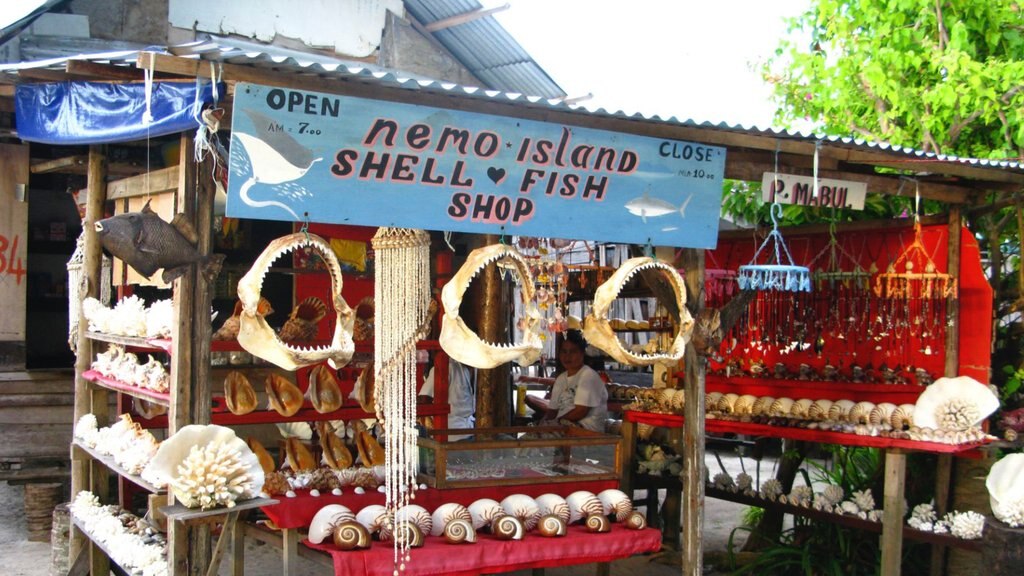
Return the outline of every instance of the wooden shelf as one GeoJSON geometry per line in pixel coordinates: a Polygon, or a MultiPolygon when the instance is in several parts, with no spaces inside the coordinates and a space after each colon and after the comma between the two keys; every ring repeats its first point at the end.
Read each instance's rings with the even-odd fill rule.
{"type": "Polygon", "coordinates": [[[112,563],[117,565],[123,572],[133,576],[142,576],[142,571],[129,569],[115,561],[110,549],[106,545],[95,538],[93,536],[78,519],[71,515],[71,519],[75,527],[83,534],[109,558],[112,563]]]}
{"type": "Polygon", "coordinates": [[[161,489],[144,480],[138,475],[127,472],[117,464],[113,457],[99,453],[98,451],[83,444],[76,438],[72,443],[74,447],[86,453],[92,458],[102,463],[113,472],[150,492],[157,494],[166,493],[166,489],[161,489]]]}
{"type": "MultiPolygon", "coordinates": [[[[857,529],[874,532],[881,533],[883,528],[882,522],[875,522],[854,516],[837,514],[805,507],[782,503],[720,489],[709,486],[705,486],[705,492],[706,496],[756,507],[775,509],[787,513],[825,521],[857,529]]],[[[972,551],[980,552],[982,548],[982,540],[967,540],[955,537],[950,534],[939,534],[918,530],[904,524],[902,528],[902,532],[905,539],[959,548],[972,551]]]]}
{"type": "Polygon", "coordinates": [[[161,393],[121,382],[105,376],[94,370],[88,370],[82,374],[82,378],[98,386],[148,401],[169,408],[171,402],[169,393],[161,393]]]}
{"type": "MultiPolygon", "coordinates": [[[[856,401],[889,402],[895,404],[914,403],[925,388],[916,384],[887,384],[810,380],[804,381],[793,379],[776,379],[772,377],[728,376],[710,374],[706,376],[706,392],[730,392],[760,396],[788,397],[796,400],[801,398],[838,400],[845,399],[856,401]]],[[[676,375],[682,377],[681,373],[676,375]]]]}
{"type": "Polygon", "coordinates": [[[170,341],[165,339],[152,339],[141,337],[122,336],[90,331],[86,333],[87,337],[92,340],[107,342],[144,350],[170,352],[170,341]]]}
{"type": "MultiPolygon", "coordinates": [[[[251,424],[262,424],[296,422],[308,422],[332,420],[349,420],[371,418],[377,418],[374,414],[365,411],[357,405],[344,406],[335,411],[327,413],[318,413],[307,400],[303,408],[290,417],[285,417],[272,410],[258,410],[242,415],[237,415],[223,411],[219,412],[215,411],[211,413],[211,423],[224,426],[231,426],[251,424]]],[[[451,408],[446,404],[417,404],[417,417],[448,415],[451,408]]],[[[165,427],[167,419],[166,414],[152,419],[137,418],[147,428],[156,428],[165,427]]],[[[219,400],[215,396],[215,403],[219,400]]]]}
{"type": "Polygon", "coordinates": [[[206,510],[187,508],[180,504],[159,507],[160,511],[167,516],[168,521],[182,522],[186,523],[205,520],[217,516],[278,504],[279,500],[267,498],[255,498],[241,501],[237,501],[233,507],[222,507],[206,510]]]}

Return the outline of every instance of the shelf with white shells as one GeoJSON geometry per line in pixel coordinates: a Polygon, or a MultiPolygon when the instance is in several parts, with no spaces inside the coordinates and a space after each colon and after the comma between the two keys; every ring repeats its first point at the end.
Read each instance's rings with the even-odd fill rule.
{"type": "Polygon", "coordinates": [[[114,473],[153,494],[166,494],[166,488],[159,487],[143,479],[140,475],[131,473],[126,470],[116,462],[115,458],[111,456],[102,454],[97,450],[88,446],[81,440],[75,439],[72,443],[74,449],[83,451],[92,458],[101,463],[114,473]]]}

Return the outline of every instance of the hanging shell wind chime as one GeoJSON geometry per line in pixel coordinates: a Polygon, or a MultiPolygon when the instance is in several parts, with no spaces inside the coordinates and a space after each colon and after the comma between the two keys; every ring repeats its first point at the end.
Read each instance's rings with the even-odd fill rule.
{"type": "MultiPolygon", "coordinates": [[[[375,325],[375,412],[385,429],[385,507],[392,514],[408,505],[416,486],[417,459],[416,400],[416,342],[424,337],[428,331],[431,317],[430,304],[429,235],[421,230],[381,227],[372,239],[377,265],[374,299],[377,307],[375,325]]],[[[407,539],[395,538],[394,559],[396,576],[409,560],[410,543],[407,539]]],[[[396,517],[395,533],[404,533],[409,519],[396,517]]]]}
{"type": "Polygon", "coordinates": [[[794,292],[802,291],[807,292],[811,291],[811,279],[808,267],[795,265],[791,255],[778,228],[778,219],[782,214],[781,204],[773,203],[770,212],[772,223],[772,229],[756,251],[750,263],[739,267],[737,277],[737,281],[741,290],[766,291],[770,290],[794,292]],[[765,264],[758,264],[758,258],[769,242],[773,243],[774,258],[765,264]]]}

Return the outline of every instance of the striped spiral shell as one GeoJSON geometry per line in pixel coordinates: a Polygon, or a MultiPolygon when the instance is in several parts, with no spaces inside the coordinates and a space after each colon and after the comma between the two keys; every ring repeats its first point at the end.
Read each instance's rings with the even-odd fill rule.
{"type": "Polygon", "coordinates": [[[415,524],[424,536],[431,533],[433,523],[431,515],[421,506],[413,504],[409,504],[398,509],[395,513],[395,524],[400,525],[405,520],[412,524],[415,524]]]}
{"type": "Polygon", "coordinates": [[[630,498],[622,491],[615,489],[607,489],[597,494],[597,495],[602,504],[602,514],[606,516],[614,514],[616,521],[623,521],[633,509],[632,502],[630,498]]]}
{"type": "Polygon", "coordinates": [[[727,393],[720,398],[717,407],[718,411],[727,414],[733,413],[736,401],[739,399],[739,395],[732,393],[727,393]]]}
{"type": "Polygon", "coordinates": [[[589,491],[576,491],[569,495],[566,500],[570,510],[570,514],[569,525],[584,519],[589,515],[598,514],[603,514],[603,506],[599,498],[589,491]]]}
{"type": "Polygon", "coordinates": [[[472,517],[468,509],[463,505],[456,503],[446,503],[436,508],[432,515],[432,526],[430,534],[433,536],[441,536],[444,532],[448,523],[456,519],[461,519],[467,521],[472,527],[472,517]]]}
{"type": "Polygon", "coordinates": [[[335,546],[342,550],[350,550],[365,549],[371,547],[371,537],[369,532],[365,526],[354,520],[339,523],[334,529],[333,534],[333,541],[335,546]]]}
{"type": "Polygon", "coordinates": [[[520,540],[523,538],[525,531],[523,524],[519,519],[513,516],[504,515],[495,519],[491,524],[491,531],[497,538],[505,540],[520,540]]]}
{"type": "Polygon", "coordinates": [[[901,404],[894,409],[890,417],[890,424],[894,430],[903,430],[908,429],[914,425],[913,417],[915,408],[915,405],[911,404],[901,404]]]}
{"type": "Polygon", "coordinates": [[[809,419],[817,421],[822,421],[829,418],[829,412],[833,404],[832,400],[824,399],[818,399],[808,408],[808,415],[809,419]]]}
{"type": "Polygon", "coordinates": [[[661,388],[656,390],[656,400],[660,407],[664,409],[671,409],[672,403],[672,399],[675,393],[675,388],[661,388]]]}
{"type": "Polygon", "coordinates": [[[733,413],[739,415],[747,415],[752,414],[753,407],[757,400],[756,396],[749,394],[745,394],[738,398],[733,407],[733,413]]]}
{"type": "Polygon", "coordinates": [[[514,516],[522,522],[525,530],[529,531],[534,528],[541,514],[538,506],[534,499],[529,496],[522,494],[511,494],[501,501],[501,505],[505,513],[509,515],[514,516]]]}
{"type": "Polygon", "coordinates": [[[548,514],[541,517],[538,522],[537,529],[542,536],[549,537],[565,536],[567,530],[566,522],[561,517],[554,514],[548,514]]]}
{"type": "Polygon", "coordinates": [[[384,524],[388,521],[388,516],[385,506],[378,504],[372,504],[364,507],[356,514],[356,520],[364,526],[372,535],[379,531],[384,524]]]}
{"type": "Polygon", "coordinates": [[[803,419],[809,419],[809,411],[814,402],[815,401],[805,398],[795,401],[793,404],[790,411],[790,416],[794,418],[803,419]]]}
{"type": "Polygon", "coordinates": [[[611,529],[611,524],[607,517],[602,514],[593,514],[586,516],[585,525],[588,531],[598,533],[609,532],[611,529]]]}
{"type": "Polygon", "coordinates": [[[844,399],[833,402],[829,410],[828,420],[835,421],[847,421],[848,414],[855,405],[854,401],[844,399]]]}
{"type": "Polygon", "coordinates": [[[757,416],[765,416],[769,415],[771,406],[775,401],[775,398],[770,396],[760,396],[755,402],[752,408],[752,415],[757,416]]]}
{"type": "Polygon", "coordinates": [[[885,426],[887,427],[891,425],[891,416],[893,412],[897,407],[894,403],[883,402],[876,405],[869,414],[868,419],[868,423],[875,426],[885,426]]]}
{"type": "Polygon", "coordinates": [[[446,542],[453,544],[468,543],[475,543],[477,539],[476,535],[476,531],[473,527],[471,521],[461,518],[455,518],[447,523],[444,527],[442,532],[446,542]]]}
{"type": "Polygon", "coordinates": [[[538,506],[541,515],[554,515],[560,518],[566,525],[569,521],[570,517],[570,509],[565,499],[557,494],[549,493],[537,497],[535,500],[538,506]]]}
{"type": "Polygon", "coordinates": [[[642,513],[634,510],[627,517],[624,522],[625,526],[630,529],[638,530],[646,528],[647,526],[646,516],[642,513]]]}
{"type": "Polygon", "coordinates": [[[782,397],[776,399],[772,404],[769,410],[769,415],[776,417],[789,417],[794,401],[790,398],[786,397],[782,397]]]}
{"type": "Polygon", "coordinates": [[[472,523],[475,529],[479,530],[490,525],[495,519],[504,514],[504,511],[500,503],[492,499],[486,498],[475,500],[468,508],[471,515],[472,523]]]}
{"type": "Polygon", "coordinates": [[[671,409],[677,412],[681,412],[685,406],[685,394],[683,389],[676,389],[672,397],[671,405],[671,409]]]}
{"type": "Polygon", "coordinates": [[[308,539],[314,544],[318,544],[330,538],[336,526],[346,522],[355,520],[355,516],[349,508],[339,504],[329,504],[321,508],[314,516],[310,524],[308,535],[308,539]]]}
{"type": "Polygon", "coordinates": [[[709,412],[718,411],[718,404],[723,395],[721,392],[710,392],[705,395],[705,410],[709,412]]]}
{"type": "Polygon", "coordinates": [[[856,403],[850,410],[847,416],[848,422],[855,424],[867,424],[872,410],[874,410],[876,406],[874,403],[866,401],[862,401],[856,403]]]}
{"type": "Polygon", "coordinates": [[[422,530],[414,523],[400,524],[394,534],[395,541],[401,546],[406,545],[410,548],[415,548],[423,546],[425,541],[425,536],[422,530]]]}

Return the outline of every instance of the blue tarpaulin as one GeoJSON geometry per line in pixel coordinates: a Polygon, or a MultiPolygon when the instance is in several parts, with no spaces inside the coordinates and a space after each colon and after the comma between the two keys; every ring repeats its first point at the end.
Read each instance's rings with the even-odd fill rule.
{"type": "Polygon", "coordinates": [[[25,141],[65,145],[111,143],[137,140],[197,129],[199,125],[199,112],[204,104],[213,102],[212,84],[206,83],[198,87],[193,83],[153,83],[149,109],[152,118],[148,125],[144,120],[147,110],[147,97],[144,83],[121,83],[62,82],[18,85],[16,91],[16,124],[19,137],[25,141]]]}

